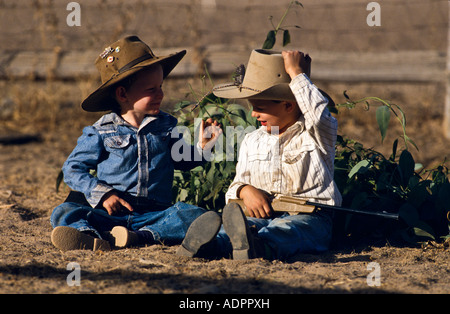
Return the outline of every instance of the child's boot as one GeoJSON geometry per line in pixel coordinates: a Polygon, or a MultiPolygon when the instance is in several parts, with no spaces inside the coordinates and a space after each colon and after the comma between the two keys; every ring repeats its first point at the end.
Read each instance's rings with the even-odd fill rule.
{"type": "Polygon", "coordinates": [[[240,206],[236,203],[229,203],[224,207],[222,219],[223,219],[223,224],[225,231],[229,237],[233,248],[233,259],[238,260],[245,260],[255,258],[262,258],[270,260],[274,257],[273,253],[274,253],[270,246],[257,236],[251,232],[257,230],[249,227],[247,220],[240,206]]]}
{"type": "Polygon", "coordinates": [[[199,251],[204,245],[209,243],[214,240],[220,229],[221,225],[221,218],[217,213],[212,211],[208,211],[199,217],[191,224],[181,245],[177,248],[176,254],[180,256],[192,257],[196,256],[199,251]]]}
{"type": "Polygon", "coordinates": [[[236,203],[229,203],[224,207],[223,212],[223,225],[226,233],[229,237],[233,248],[233,259],[238,260],[245,260],[257,257],[254,248],[254,241],[253,236],[251,232],[247,223],[247,220],[240,206],[236,203]]]}
{"type": "Polygon", "coordinates": [[[253,230],[249,226],[246,218],[239,204],[235,203],[229,203],[223,209],[223,214],[222,216],[224,229],[230,239],[233,250],[233,259],[238,260],[244,260],[261,257],[269,260],[273,259],[273,250],[260,238],[252,233],[253,230]]]}
{"type": "Polygon", "coordinates": [[[73,250],[85,249],[86,250],[98,250],[109,251],[111,250],[109,242],[107,241],[80,231],[74,228],[65,226],[58,226],[52,231],[51,236],[51,240],[54,246],[64,251],[73,250]]]}
{"type": "Polygon", "coordinates": [[[138,235],[134,232],[133,231],[129,231],[126,227],[120,226],[116,226],[109,232],[110,238],[110,242],[114,247],[121,248],[136,246],[140,244],[138,235]]]}

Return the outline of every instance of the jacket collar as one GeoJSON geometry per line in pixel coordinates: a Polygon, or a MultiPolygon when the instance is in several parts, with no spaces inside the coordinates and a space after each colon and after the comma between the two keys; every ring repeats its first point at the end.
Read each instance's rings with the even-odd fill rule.
{"type": "MultiPolygon", "coordinates": [[[[114,112],[113,112],[106,114],[99,119],[95,124],[99,126],[105,126],[111,124],[115,125],[116,126],[122,125],[127,126],[131,126],[129,123],[124,120],[121,116],[114,112]]],[[[151,122],[155,120],[163,117],[169,115],[166,113],[161,111],[155,116],[150,116],[150,115],[145,117],[140,126],[139,129],[141,129],[151,122]]]]}

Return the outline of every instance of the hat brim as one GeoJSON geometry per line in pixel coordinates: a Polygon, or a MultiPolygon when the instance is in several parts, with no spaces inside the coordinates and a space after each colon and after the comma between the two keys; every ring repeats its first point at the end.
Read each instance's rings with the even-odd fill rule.
{"type": "MultiPolygon", "coordinates": [[[[290,84],[279,84],[266,89],[262,91],[258,91],[251,89],[234,85],[233,86],[231,82],[227,84],[222,84],[215,86],[213,91],[214,95],[221,98],[234,99],[260,99],[265,100],[288,101],[296,101],[295,97],[289,85],[290,84]]],[[[332,107],[336,106],[334,101],[327,93],[320,89],[319,88],[319,92],[328,100],[328,106],[332,107]]]]}
{"type": "Polygon", "coordinates": [[[218,97],[232,99],[261,99],[283,101],[295,101],[295,97],[288,83],[284,83],[275,85],[270,87],[263,90],[256,90],[248,87],[232,85],[232,82],[227,84],[221,84],[214,87],[213,93],[218,97]]]}
{"type": "Polygon", "coordinates": [[[114,109],[116,102],[113,96],[113,92],[111,88],[124,79],[144,69],[156,64],[160,64],[163,69],[163,77],[165,79],[186,54],[186,50],[182,50],[182,51],[166,56],[148,59],[139,63],[127,70],[113,77],[104,83],[93,92],[81,103],[81,107],[86,111],[91,112],[97,112],[106,111],[114,109]]]}

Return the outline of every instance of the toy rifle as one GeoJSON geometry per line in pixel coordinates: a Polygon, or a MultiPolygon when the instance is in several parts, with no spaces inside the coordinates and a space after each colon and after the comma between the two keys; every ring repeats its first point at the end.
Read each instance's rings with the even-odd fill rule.
{"type": "MultiPolygon", "coordinates": [[[[392,213],[377,211],[367,211],[323,204],[307,201],[307,200],[290,196],[278,195],[272,199],[271,205],[274,212],[286,212],[292,215],[295,215],[301,213],[310,214],[316,211],[325,209],[338,211],[345,212],[353,214],[357,214],[373,216],[385,218],[390,219],[398,220],[399,216],[400,215],[392,213]]],[[[247,217],[248,215],[247,210],[242,199],[230,199],[230,202],[235,202],[239,204],[247,217]]]]}

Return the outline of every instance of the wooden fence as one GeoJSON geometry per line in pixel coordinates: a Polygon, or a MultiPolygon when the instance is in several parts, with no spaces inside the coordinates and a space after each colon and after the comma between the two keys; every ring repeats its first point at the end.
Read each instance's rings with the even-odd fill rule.
{"type": "MultiPolygon", "coordinates": [[[[435,51],[400,51],[381,53],[370,52],[366,53],[345,52],[309,51],[313,61],[313,79],[325,81],[342,81],[352,82],[357,81],[372,82],[376,81],[385,82],[443,82],[446,78],[446,55],[435,51]]],[[[67,80],[94,77],[98,75],[93,63],[98,54],[98,50],[78,51],[64,51],[56,50],[52,52],[21,51],[0,53],[0,79],[28,79],[46,79],[67,80]]],[[[165,49],[153,48],[155,54],[162,55],[184,49],[188,51],[187,55],[175,69],[172,76],[190,76],[203,72],[204,64],[208,65],[209,73],[215,76],[231,75],[237,65],[247,63],[250,51],[242,47],[235,47],[216,45],[204,47],[202,62],[198,62],[193,57],[196,48],[184,47],[165,49]]],[[[288,49],[297,49],[295,46],[288,49]]]]}

